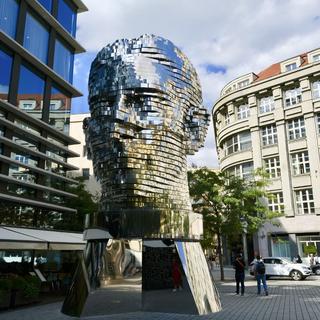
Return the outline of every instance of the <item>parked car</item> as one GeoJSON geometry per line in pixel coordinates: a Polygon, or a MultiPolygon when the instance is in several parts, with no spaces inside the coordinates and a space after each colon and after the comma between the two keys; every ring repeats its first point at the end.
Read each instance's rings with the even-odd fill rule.
{"type": "Polygon", "coordinates": [[[317,263],[317,264],[311,266],[311,268],[312,272],[316,274],[316,275],[320,275],[320,264],[317,263]]]}
{"type": "MultiPolygon", "coordinates": [[[[265,265],[267,279],[273,276],[280,277],[291,277],[292,280],[302,280],[310,276],[312,272],[310,267],[304,264],[293,263],[285,258],[277,257],[267,257],[262,259],[265,265]]],[[[253,275],[254,263],[256,261],[252,261],[249,266],[249,270],[251,275],[253,275]]],[[[319,275],[320,273],[320,265],[319,267],[319,275]]]]}

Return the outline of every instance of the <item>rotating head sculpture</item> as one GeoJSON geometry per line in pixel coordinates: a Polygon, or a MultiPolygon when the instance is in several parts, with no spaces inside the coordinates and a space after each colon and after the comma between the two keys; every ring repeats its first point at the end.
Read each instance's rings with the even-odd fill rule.
{"type": "Polygon", "coordinates": [[[201,231],[194,225],[201,226],[201,218],[192,212],[188,192],[186,156],[195,152],[203,145],[209,120],[208,112],[202,105],[201,87],[195,69],[187,58],[172,42],[153,35],[144,35],[136,39],[123,39],[105,47],[100,51],[91,66],[89,82],[89,99],[91,118],[87,118],[84,123],[89,156],[92,157],[95,174],[100,181],[102,188],[102,198],[97,225],[107,229],[113,237],[182,238],[199,238],[201,231]]]}
{"type": "Polygon", "coordinates": [[[181,299],[160,293],[160,289],[171,288],[170,274],[173,259],[179,259],[188,283],[185,287],[183,313],[205,314],[220,310],[220,302],[199,242],[183,240],[200,239],[202,231],[202,217],[192,212],[188,189],[186,156],[195,152],[202,146],[207,128],[209,116],[202,104],[200,84],[194,68],[184,54],[168,40],[149,34],[136,39],[117,41],[101,50],[92,64],[89,81],[89,98],[91,117],[84,121],[88,150],[93,160],[94,170],[102,185],[102,199],[99,212],[89,227],[92,237],[86,236],[88,243],[61,311],[70,315],[108,314],[137,311],[181,312],[181,299]],[[107,232],[99,233],[94,227],[104,228],[107,232]],[[168,237],[170,241],[158,241],[168,237]]]}

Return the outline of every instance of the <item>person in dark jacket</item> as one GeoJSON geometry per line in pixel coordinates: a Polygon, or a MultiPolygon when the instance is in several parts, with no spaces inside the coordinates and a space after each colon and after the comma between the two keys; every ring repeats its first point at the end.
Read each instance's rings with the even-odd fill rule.
{"type": "Polygon", "coordinates": [[[238,254],[234,262],[235,275],[236,285],[236,292],[237,296],[239,293],[240,285],[241,283],[241,296],[245,295],[244,294],[245,288],[244,282],[245,278],[245,263],[243,259],[241,254],[238,254]]]}

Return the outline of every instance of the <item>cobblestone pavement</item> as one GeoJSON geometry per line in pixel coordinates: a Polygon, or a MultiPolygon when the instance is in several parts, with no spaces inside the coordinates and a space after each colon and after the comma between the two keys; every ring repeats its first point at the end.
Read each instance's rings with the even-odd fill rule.
{"type": "MultiPolygon", "coordinates": [[[[252,277],[247,276],[246,281],[246,291],[244,297],[235,295],[235,286],[232,277],[232,270],[227,270],[227,280],[223,282],[219,281],[217,283],[221,298],[223,309],[221,312],[205,316],[156,313],[131,313],[108,316],[101,316],[81,318],[84,320],[99,320],[103,319],[108,320],[145,320],[149,319],[156,320],[236,320],[242,319],[251,320],[320,320],[320,276],[312,276],[305,280],[298,282],[286,279],[268,280],[269,292],[269,296],[257,296],[256,291],[256,284],[252,277]]],[[[51,304],[35,306],[17,310],[0,313],[0,320],[33,320],[37,319],[46,320],[71,320],[76,318],[69,317],[60,313],[61,303],[51,303],[51,304]]],[[[179,292],[171,294],[181,294],[179,292]]]]}

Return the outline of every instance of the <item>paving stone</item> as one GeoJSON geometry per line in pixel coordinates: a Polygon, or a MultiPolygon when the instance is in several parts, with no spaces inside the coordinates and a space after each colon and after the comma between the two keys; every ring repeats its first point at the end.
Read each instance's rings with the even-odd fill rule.
{"type": "MultiPolygon", "coordinates": [[[[221,312],[204,316],[157,313],[146,313],[142,312],[121,314],[108,316],[101,316],[81,318],[83,320],[150,320],[237,320],[241,319],[252,320],[320,320],[320,276],[312,276],[303,281],[298,282],[287,279],[274,279],[268,281],[269,291],[269,296],[257,296],[256,291],[256,284],[253,278],[249,276],[246,277],[246,289],[244,297],[235,294],[235,285],[233,281],[233,271],[226,269],[227,279],[225,282],[218,281],[217,284],[221,299],[223,308],[221,312]]],[[[61,302],[45,305],[41,305],[10,311],[0,313],[0,320],[33,320],[37,319],[52,320],[72,320],[77,319],[60,314],[61,302]]]]}

